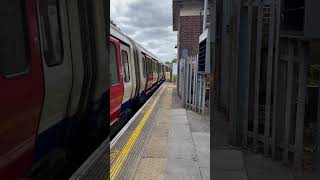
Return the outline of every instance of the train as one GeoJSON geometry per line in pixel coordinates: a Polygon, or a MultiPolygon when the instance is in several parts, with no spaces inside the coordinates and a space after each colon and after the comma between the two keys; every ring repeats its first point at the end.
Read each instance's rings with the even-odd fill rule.
{"type": "Polygon", "coordinates": [[[109,17],[106,13],[106,1],[66,0],[48,0],[44,1],[32,0],[11,0],[5,2],[2,7],[1,23],[7,25],[2,27],[0,38],[1,42],[0,49],[0,146],[0,179],[63,179],[76,169],[100,144],[107,137],[128,120],[138,107],[145,102],[156,89],[166,80],[171,68],[163,64],[155,56],[114,27],[110,26],[110,35],[106,33],[109,17]]]}
{"type": "Polygon", "coordinates": [[[110,92],[110,120],[111,132],[117,132],[112,129],[118,129],[117,127],[122,125],[121,120],[127,120],[130,115],[137,110],[156,89],[165,81],[170,80],[170,74],[171,68],[163,63],[154,55],[132,39],[120,31],[117,27],[110,25],[110,92]]]}

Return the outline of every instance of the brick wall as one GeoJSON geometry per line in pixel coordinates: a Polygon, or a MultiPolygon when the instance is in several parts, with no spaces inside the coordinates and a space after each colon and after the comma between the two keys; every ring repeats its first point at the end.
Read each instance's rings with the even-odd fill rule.
{"type": "Polygon", "coordinates": [[[189,53],[189,56],[193,56],[197,54],[198,53],[198,49],[199,37],[202,32],[202,25],[203,17],[201,16],[180,16],[179,20],[178,41],[179,59],[182,55],[182,49],[188,49],[189,53]]]}

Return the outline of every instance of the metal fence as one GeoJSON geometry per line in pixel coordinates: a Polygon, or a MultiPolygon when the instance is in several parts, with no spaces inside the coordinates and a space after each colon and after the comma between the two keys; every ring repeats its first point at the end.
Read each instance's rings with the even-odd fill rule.
{"type": "Polygon", "coordinates": [[[186,59],[181,59],[179,62],[179,85],[180,83],[179,90],[179,94],[180,94],[184,104],[187,109],[190,109],[200,113],[204,114],[205,110],[206,100],[206,88],[207,90],[206,81],[206,75],[202,73],[198,72],[198,56],[194,56],[186,59]]]}
{"type": "MultiPolygon", "coordinates": [[[[223,36],[217,34],[218,39],[215,47],[222,58],[213,60],[217,66],[219,82],[216,87],[221,87],[218,91],[227,98],[219,98],[226,101],[217,103],[222,109],[226,109],[227,116],[232,125],[232,144],[251,149],[255,152],[260,152],[265,155],[281,161],[285,164],[291,164],[298,169],[305,168],[307,164],[311,164],[312,168],[320,170],[320,116],[318,111],[320,104],[319,81],[312,86],[308,81],[311,65],[320,64],[319,53],[315,53],[320,46],[319,38],[312,38],[306,39],[303,34],[292,34],[296,31],[281,31],[281,27],[289,28],[281,22],[282,11],[290,11],[280,6],[284,0],[239,1],[231,0],[217,0],[217,12],[222,9],[222,15],[217,17],[217,29],[222,29],[223,36]],[[311,106],[315,106],[314,111],[311,106]]],[[[286,4],[292,1],[287,0],[286,4]]]]}

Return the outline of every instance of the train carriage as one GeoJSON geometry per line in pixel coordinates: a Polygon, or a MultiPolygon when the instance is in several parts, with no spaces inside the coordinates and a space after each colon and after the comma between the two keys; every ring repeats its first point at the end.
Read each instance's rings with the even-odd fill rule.
{"type": "Polygon", "coordinates": [[[99,139],[104,138],[108,130],[107,121],[109,114],[107,110],[109,93],[107,72],[109,71],[107,50],[105,40],[105,18],[103,1],[92,1],[88,2],[75,0],[46,1],[26,0],[7,0],[2,4],[0,22],[7,25],[2,27],[0,37],[2,45],[1,49],[0,76],[0,130],[1,134],[0,139],[0,179],[47,179],[47,177],[59,179],[59,175],[71,172],[74,167],[72,163],[82,158],[84,154],[99,145],[99,139]]]}
{"type": "Polygon", "coordinates": [[[6,48],[1,47],[0,78],[0,118],[0,160],[0,179],[46,179],[50,178],[61,179],[62,175],[66,176],[76,168],[76,164],[83,160],[110,134],[110,130],[121,121],[125,123],[128,118],[144,103],[163,81],[161,64],[158,58],[111,25],[109,38],[105,36],[105,1],[63,0],[56,1],[16,0],[9,0],[1,6],[2,14],[1,23],[9,25],[3,28],[0,37],[1,41],[6,43],[6,48]],[[106,46],[110,46],[109,55],[106,46]],[[11,18],[10,22],[4,21],[11,18]]]}
{"type": "MultiPolygon", "coordinates": [[[[123,73],[123,93],[121,105],[120,106],[119,101],[116,101],[117,97],[111,96],[111,103],[111,108],[121,107],[120,112],[117,117],[113,114],[116,112],[116,109],[111,109],[111,117],[112,117],[110,121],[111,127],[114,125],[115,129],[118,128],[118,124],[123,124],[128,117],[142,104],[159,85],[164,81],[164,77],[162,67],[162,63],[159,62],[158,58],[144,48],[133,40],[124,34],[117,28],[111,25],[110,30],[110,36],[118,41],[120,45],[120,63],[117,71],[123,73]],[[117,105],[113,104],[112,103],[118,103],[117,105]],[[115,124],[114,123],[120,121],[115,124]]],[[[113,93],[113,88],[111,85],[111,90],[113,93]]],[[[119,91],[118,94],[122,94],[119,91]]]]}

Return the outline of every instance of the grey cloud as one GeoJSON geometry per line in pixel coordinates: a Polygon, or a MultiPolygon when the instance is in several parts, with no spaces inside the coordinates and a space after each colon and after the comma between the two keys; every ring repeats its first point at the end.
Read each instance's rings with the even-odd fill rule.
{"type": "MultiPolygon", "coordinates": [[[[157,0],[159,1],[151,0],[128,0],[121,4],[122,7],[117,7],[119,3],[115,3],[114,9],[117,11],[111,11],[111,18],[120,28],[124,32],[146,48],[164,61],[173,59],[176,55],[176,49],[173,48],[176,44],[177,37],[175,32],[172,32],[172,11],[171,0],[157,0]]],[[[112,3],[120,0],[111,0],[111,5],[113,5],[112,3]]]]}

